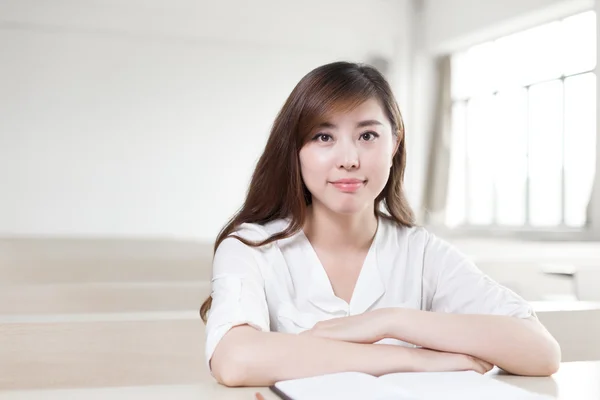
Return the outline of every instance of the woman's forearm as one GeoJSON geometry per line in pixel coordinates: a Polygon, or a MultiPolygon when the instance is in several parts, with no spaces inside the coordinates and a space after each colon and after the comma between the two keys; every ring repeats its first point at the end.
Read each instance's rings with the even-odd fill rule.
{"type": "Polygon", "coordinates": [[[211,363],[213,373],[219,382],[228,386],[268,386],[278,381],[337,372],[354,371],[362,372],[378,376],[388,373],[419,370],[419,365],[423,363],[423,357],[418,353],[423,350],[392,345],[359,344],[309,336],[270,332],[260,332],[248,326],[242,326],[231,329],[223,338],[215,350],[211,363]]]}
{"type": "Polygon", "coordinates": [[[441,351],[466,354],[485,360],[511,373],[522,375],[545,376],[553,374],[559,368],[561,355],[558,343],[537,320],[505,316],[452,314],[429,312],[396,308],[390,310],[386,336],[394,338],[424,347],[441,351]]]}

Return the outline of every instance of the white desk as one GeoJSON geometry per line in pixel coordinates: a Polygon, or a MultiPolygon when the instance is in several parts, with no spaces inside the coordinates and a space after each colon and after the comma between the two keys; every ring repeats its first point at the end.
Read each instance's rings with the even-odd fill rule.
{"type": "MultiPolygon", "coordinates": [[[[279,399],[267,388],[229,388],[222,386],[211,380],[190,385],[171,385],[104,388],[68,389],[48,390],[29,390],[0,392],[0,400],[30,400],[34,399],[57,400],[84,399],[88,400],[103,399],[142,399],[147,400],[166,399],[191,400],[208,399],[231,400],[249,400],[254,399],[254,393],[258,391],[268,400],[274,400],[279,399]]],[[[494,378],[531,391],[552,396],[560,400],[600,400],[600,361],[583,362],[563,363],[558,373],[551,377],[541,378],[524,377],[508,375],[498,370],[493,370],[488,374],[494,378]]]]}
{"type": "Polygon", "coordinates": [[[558,372],[551,377],[526,377],[509,375],[497,369],[493,370],[489,374],[495,378],[505,382],[533,392],[549,395],[561,400],[600,400],[600,361],[584,361],[582,362],[572,362],[562,363],[558,372]]]}

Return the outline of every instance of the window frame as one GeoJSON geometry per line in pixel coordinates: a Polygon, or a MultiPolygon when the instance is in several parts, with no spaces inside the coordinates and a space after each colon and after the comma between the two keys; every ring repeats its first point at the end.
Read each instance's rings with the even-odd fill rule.
{"type": "MultiPolygon", "coordinates": [[[[583,241],[600,239],[600,221],[595,221],[595,214],[599,214],[593,211],[588,215],[588,219],[582,227],[573,227],[565,225],[565,186],[564,155],[563,151],[563,168],[561,168],[561,224],[549,227],[538,227],[530,225],[530,211],[529,202],[530,184],[529,173],[527,173],[525,195],[525,225],[515,226],[500,225],[496,222],[497,214],[497,207],[495,198],[493,204],[493,223],[484,225],[465,223],[450,227],[446,223],[445,218],[432,226],[430,230],[449,237],[471,237],[540,240],[583,241]]],[[[517,87],[527,90],[527,101],[529,97],[529,89],[533,86],[555,81],[560,81],[564,93],[565,80],[577,76],[592,73],[596,78],[596,166],[593,186],[599,191],[600,179],[598,175],[600,171],[600,114],[600,82],[598,82],[599,64],[598,59],[594,68],[567,74],[522,85],[517,87]]],[[[599,48],[600,30],[598,23],[598,11],[595,7],[555,18],[527,29],[520,29],[512,33],[520,32],[557,21],[561,21],[572,16],[591,11],[596,12],[596,47],[599,48]]],[[[473,96],[451,99],[452,110],[458,102],[466,106],[473,96]]],[[[465,170],[465,194],[469,191],[469,171],[467,166],[465,170]]],[[[478,44],[474,43],[466,48],[451,51],[450,56],[458,54],[478,44]]],[[[493,41],[509,35],[502,35],[495,38],[486,39],[482,44],[493,41]]],[[[564,141],[565,127],[563,122],[561,135],[564,141]]],[[[465,209],[468,209],[468,195],[465,196],[465,209]]],[[[592,193],[592,201],[600,199],[600,197],[592,193]]],[[[496,97],[498,91],[487,93],[496,97]]],[[[564,113],[564,95],[562,101],[564,113]]],[[[526,132],[528,136],[530,131],[528,127],[526,132]]],[[[464,221],[468,221],[467,215],[464,221]]],[[[597,57],[600,56],[597,50],[597,57]]]]}

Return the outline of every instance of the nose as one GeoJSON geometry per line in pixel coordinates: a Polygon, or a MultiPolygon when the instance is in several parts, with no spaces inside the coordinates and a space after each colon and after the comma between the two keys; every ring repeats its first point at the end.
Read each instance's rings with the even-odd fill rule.
{"type": "Polygon", "coordinates": [[[338,168],[343,168],[348,170],[353,169],[359,168],[360,165],[359,160],[359,154],[355,144],[353,143],[345,143],[339,142],[339,155],[338,168]]]}

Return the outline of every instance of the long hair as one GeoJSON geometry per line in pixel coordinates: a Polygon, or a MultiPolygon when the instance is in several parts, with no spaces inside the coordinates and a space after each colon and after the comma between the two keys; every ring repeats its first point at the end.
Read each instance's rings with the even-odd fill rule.
{"type": "MultiPolygon", "coordinates": [[[[405,197],[403,189],[403,181],[406,161],[404,125],[400,111],[389,84],[379,71],[369,65],[344,62],[334,62],[315,69],[302,78],[293,90],[275,119],[263,153],[254,170],[244,204],[219,233],[214,246],[214,252],[224,239],[231,236],[250,246],[259,247],[278,240],[290,237],[302,229],[305,221],[307,207],[312,201],[311,194],[302,181],[299,158],[299,151],[308,140],[311,131],[335,112],[348,111],[368,100],[373,98],[378,100],[390,122],[397,145],[387,183],[375,200],[375,209],[378,216],[408,227],[414,226],[414,215],[405,197]],[[264,224],[280,218],[290,218],[290,223],[286,229],[260,242],[252,242],[233,234],[242,223],[264,224]],[[387,212],[381,211],[383,205],[387,212]]],[[[205,323],[213,299],[209,296],[200,307],[200,316],[205,323]]]]}

